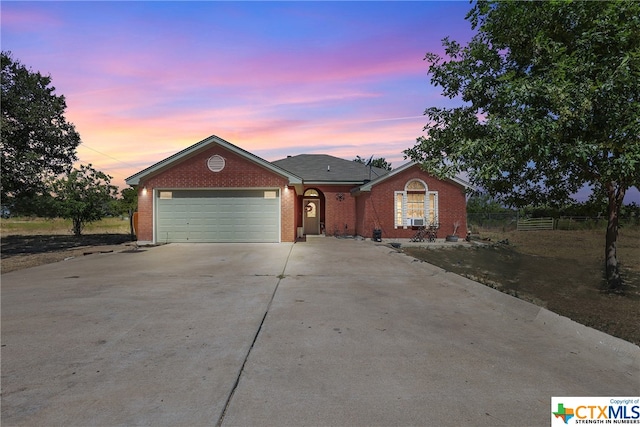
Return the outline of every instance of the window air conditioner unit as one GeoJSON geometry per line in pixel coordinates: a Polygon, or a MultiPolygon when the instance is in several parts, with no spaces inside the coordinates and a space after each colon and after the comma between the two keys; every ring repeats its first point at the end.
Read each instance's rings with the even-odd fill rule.
{"type": "Polygon", "coordinates": [[[411,225],[414,226],[424,226],[425,224],[425,219],[423,218],[411,218],[410,221],[411,225]]]}

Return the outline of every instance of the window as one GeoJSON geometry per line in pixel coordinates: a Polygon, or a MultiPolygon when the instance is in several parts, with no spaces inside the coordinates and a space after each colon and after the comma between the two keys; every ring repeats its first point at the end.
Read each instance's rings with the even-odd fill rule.
{"type": "Polygon", "coordinates": [[[317,207],[315,202],[308,202],[306,206],[305,207],[306,217],[309,218],[315,218],[317,215],[317,207]]]}
{"type": "Polygon", "coordinates": [[[426,184],[420,180],[411,180],[405,186],[404,191],[395,191],[395,227],[407,227],[415,225],[421,225],[436,224],[438,221],[438,192],[429,192],[426,184]]]}

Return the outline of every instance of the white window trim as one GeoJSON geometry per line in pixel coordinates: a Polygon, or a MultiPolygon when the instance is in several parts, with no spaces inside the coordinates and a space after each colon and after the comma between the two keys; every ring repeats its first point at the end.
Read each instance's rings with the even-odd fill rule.
{"type": "Polygon", "coordinates": [[[427,190],[425,203],[427,204],[425,211],[427,214],[427,218],[431,217],[429,209],[429,200],[431,195],[435,196],[434,197],[434,210],[433,215],[434,221],[437,225],[439,222],[439,207],[438,192],[436,191],[428,191],[427,190]]]}
{"type": "Polygon", "coordinates": [[[393,204],[394,208],[394,228],[396,229],[400,227],[407,229],[407,220],[406,216],[407,208],[407,198],[406,191],[395,191],[394,194],[393,204]],[[397,224],[397,215],[398,217],[397,205],[398,195],[401,195],[402,199],[401,208],[401,224],[397,224]]]}
{"type": "Polygon", "coordinates": [[[405,191],[394,191],[393,207],[394,217],[393,219],[394,223],[394,229],[402,228],[407,229],[410,225],[410,218],[407,217],[407,207],[408,199],[406,187],[413,181],[421,181],[426,187],[423,211],[425,214],[424,221],[425,219],[425,224],[429,224],[428,218],[431,218],[430,199],[432,194],[434,197],[434,203],[433,216],[435,224],[439,222],[439,208],[438,191],[428,191],[428,188],[424,182],[420,180],[410,180],[405,186],[405,191]],[[398,214],[397,203],[398,195],[402,195],[401,215],[402,217],[401,224],[398,224],[397,219],[398,214]]]}

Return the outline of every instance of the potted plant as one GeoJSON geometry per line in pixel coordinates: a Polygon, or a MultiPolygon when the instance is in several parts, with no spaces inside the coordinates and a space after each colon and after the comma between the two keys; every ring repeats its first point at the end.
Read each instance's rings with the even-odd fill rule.
{"type": "Polygon", "coordinates": [[[458,241],[458,237],[457,232],[460,225],[460,221],[456,220],[453,224],[453,232],[451,235],[447,235],[445,239],[448,242],[456,242],[458,241]]]}

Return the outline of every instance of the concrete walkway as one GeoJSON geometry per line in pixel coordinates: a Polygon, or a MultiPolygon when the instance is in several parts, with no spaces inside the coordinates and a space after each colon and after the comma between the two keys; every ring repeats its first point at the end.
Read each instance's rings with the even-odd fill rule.
{"type": "Polygon", "coordinates": [[[223,245],[209,244],[160,246],[133,253],[99,254],[2,275],[2,425],[221,425],[225,426],[374,425],[549,425],[551,414],[550,396],[623,396],[640,394],[640,348],[577,324],[532,305],[396,252],[391,247],[366,241],[319,238],[296,244],[223,245]]]}

